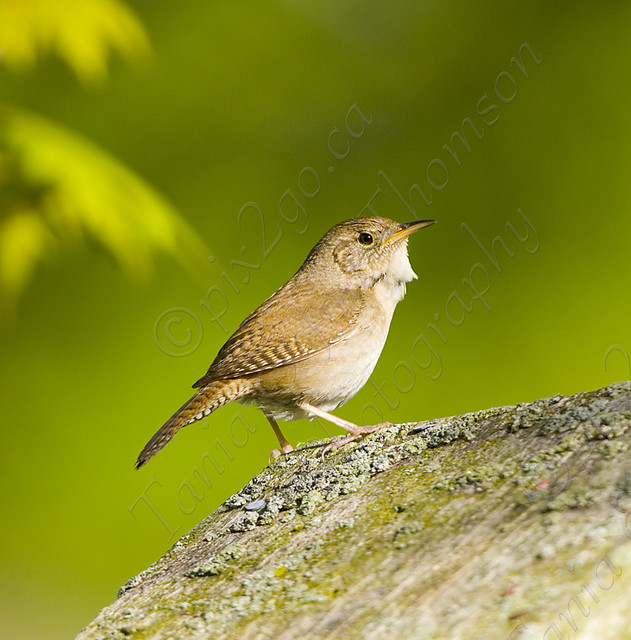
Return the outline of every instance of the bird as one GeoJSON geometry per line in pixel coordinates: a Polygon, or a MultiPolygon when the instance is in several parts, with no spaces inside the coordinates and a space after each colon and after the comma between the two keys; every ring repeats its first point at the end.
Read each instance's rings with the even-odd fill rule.
{"type": "Polygon", "coordinates": [[[219,351],[205,375],[194,383],[195,394],[172,415],[147,443],[137,458],[136,468],[141,468],[167,444],[181,428],[201,420],[228,402],[257,405],[268,420],[279,442],[279,448],[272,451],[270,460],[293,450],[276,421],[322,418],[347,431],[349,435],[329,445],[325,451],[334,450],[385,425],[360,426],[330,413],[354,396],[369,379],[385,344],[395,307],[404,297],[407,283],[416,278],[408,257],[408,238],[413,233],[434,224],[436,220],[418,220],[402,224],[376,215],[348,219],[330,228],[309,253],[298,271],[244,320],[219,351]]]}

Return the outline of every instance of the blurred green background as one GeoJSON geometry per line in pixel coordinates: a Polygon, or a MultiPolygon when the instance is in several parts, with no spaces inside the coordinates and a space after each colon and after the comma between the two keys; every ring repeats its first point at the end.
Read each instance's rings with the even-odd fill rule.
{"type": "MultiPolygon", "coordinates": [[[[440,223],[410,240],[411,262],[420,277],[397,310],[384,353],[368,385],[338,413],[357,422],[418,420],[590,389],[629,377],[631,189],[630,171],[631,7],[628,2],[341,2],[115,2],[111,0],[17,3],[0,0],[0,239],[3,441],[0,464],[3,518],[0,549],[0,634],[2,638],[70,638],[116,595],[117,590],[266,465],[275,437],[258,410],[231,405],[183,432],[141,472],[132,469],[137,453],[160,425],[191,394],[190,384],[203,374],[226,337],[251,310],[291,276],[323,232],[338,221],[366,212],[369,201],[378,213],[402,221],[431,217],[440,223]],[[199,466],[206,451],[215,462],[199,466]]],[[[283,429],[293,444],[335,432],[316,423],[293,422],[283,429]]]]}

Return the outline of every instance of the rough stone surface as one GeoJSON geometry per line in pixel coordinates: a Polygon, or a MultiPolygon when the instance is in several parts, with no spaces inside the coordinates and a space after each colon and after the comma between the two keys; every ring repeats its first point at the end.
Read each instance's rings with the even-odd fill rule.
{"type": "Polygon", "coordinates": [[[576,638],[631,640],[631,384],[617,383],[598,391],[553,398],[454,417],[388,427],[322,458],[319,443],[313,443],[275,461],[172,547],[162,558],[122,587],[118,599],[77,636],[77,640],[170,639],[357,639],[398,638],[467,640],[576,638]]]}

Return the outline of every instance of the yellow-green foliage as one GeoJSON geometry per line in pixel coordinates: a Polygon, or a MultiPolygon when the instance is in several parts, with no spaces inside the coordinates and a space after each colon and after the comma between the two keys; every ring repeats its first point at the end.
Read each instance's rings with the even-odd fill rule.
{"type": "MultiPolygon", "coordinates": [[[[158,250],[189,259],[195,254],[203,257],[202,244],[169,204],[153,189],[117,160],[77,133],[31,112],[0,103],[0,311],[13,309],[39,262],[48,261],[84,238],[96,241],[131,278],[146,275],[151,267],[153,252],[158,250]]],[[[132,60],[148,54],[149,46],[143,27],[128,8],[115,0],[33,0],[22,2],[0,0],[0,45],[3,61],[10,70],[24,71],[44,55],[53,52],[63,59],[83,82],[101,81],[106,77],[108,57],[115,50],[132,60]]]]}
{"type": "Polygon", "coordinates": [[[115,50],[129,58],[138,59],[149,51],[147,36],[141,24],[131,10],[124,4],[115,0],[30,0],[0,0],[0,44],[4,61],[12,70],[23,70],[35,64],[39,58],[49,53],[55,53],[67,63],[81,80],[90,82],[103,79],[107,72],[107,62],[111,52],[115,50]]]}

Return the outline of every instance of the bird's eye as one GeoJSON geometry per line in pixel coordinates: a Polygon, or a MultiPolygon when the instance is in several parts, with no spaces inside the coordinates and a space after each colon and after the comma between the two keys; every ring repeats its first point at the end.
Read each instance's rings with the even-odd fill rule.
{"type": "Polygon", "coordinates": [[[363,245],[368,246],[372,245],[374,241],[373,236],[369,233],[365,232],[361,232],[358,237],[358,239],[359,243],[363,245]]]}

